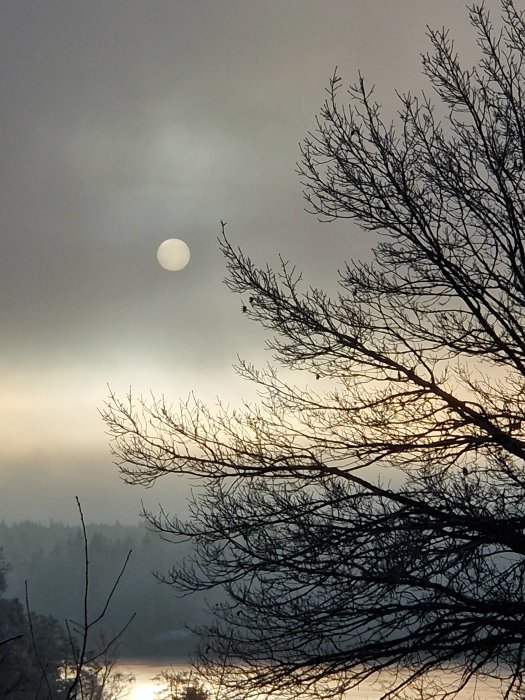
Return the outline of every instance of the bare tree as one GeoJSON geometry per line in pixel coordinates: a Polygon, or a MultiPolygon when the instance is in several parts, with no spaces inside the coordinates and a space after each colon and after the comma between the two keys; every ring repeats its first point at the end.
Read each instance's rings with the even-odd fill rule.
{"type": "Polygon", "coordinates": [[[133,674],[118,670],[116,663],[117,659],[114,646],[107,647],[107,640],[102,636],[99,643],[100,648],[104,649],[103,654],[97,654],[95,658],[87,662],[81,670],[77,696],[83,700],[119,700],[128,696],[135,681],[133,674]]]}
{"type": "MultiPolygon", "coordinates": [[[[25,673],[25,666],[34,666],[40,677],[27,680],[34,685],[20,692],[14,687],[8,692],[9,698],[63,698],[67,700],[116,700],[128,694],[130,685],[134,680],[133,675],[116,670],[116,650],[120,639],[135,617],[134,612],[119,632],[107,635],[100,631],[99,626],[103,621],[131,557],[130,549],[98,613],[93,614],[90,604],[90,552],[84,514],[78,496],[76,502],[79,514],[82,540],[83,570],[83,581],[81,614],[78,620],[65,619],[65,631],[60,627],[55,619],[36,615],[30,608],[28,582],[25,580],[25,609],[29,642],[25,657],[18,660],[25,673]],[[42,633],[43,624],[48,628],[45,637],[42,633]],[[54,652],[54,657],[50,659],[50,653],[54,652]],[[37,690],[33,690],[37,679],[37,690]],[[92,639],[97,632],[97,640],[92,639]]],[[[4,670],[0,658],[0,673],[4,670]]],[[[22,633],[13,639],[24,638],[22,633]]]]}
{"type": "Polygon", "coordinates": [[[229,267],[228,287],[241,295],[244,315],[268,328],[276,366],[261,371],[240,360],[237,371],[260,388],[260,403],[237,410],[211,409],[192,398],[174,410],[163,401],[110,397],[104,413],[124,480],[145,486],[170,473],[202,478],[205,490],[193,500],[191,518],[185,523],[163,511],[147,517],[165,537],[189,537],[195,542],[195,559],[166,576],[184,592],[224,587],[226,601],[215,608],[215,624],[202,631],[201,665],[212,675],[218,667],[223,693],[242,697],[266,690],[283,694],[336,695],[372,678],[383,680],[385,697],[454,695],[472,679],[481,675],[499,681],[505,697],[522,694],[525,668],[525,430],[525,20],[511,0],[502,0],[502,30],[495,29],[485,8],[473,5],[469,12],[481,54],[477,68],[463,69],[447,31],[428,30],[432,51],[422,59],[423,69],[437,97],[400,95],[397,120],[386,124],[363,78],[348,90],[348,105],[341,103],[339,76],[333,78],[315,130],[305,139],[299,168],[310,210],[324,220],[349,218],[378,236],[372,263],[349,262],[341,274],[337,297],[303,285],[300,275],[286,262],[279,271],[257,266],[223,236],[220,242],[229,267]],[[292,385],[278,368],[303,372],[292,385]],[[382,480],[370,476],[370,466],[381,470],[382,480]]]}
{"type": "MultiPolygon", "coordinates": [[[[98,613],[93,615],[89,605],[90,583],[90,570],[89,547],[86,526],[80,500],[76,496],[76,501],[80,519],[83,545],[84,586],[82,593],[82,611],[79,620],[66,620],[66,626],[69,642],[69,658],[65,659],[63,667],[64,675],[64,695],[67,700],[102,700],[106,698],[115,700],[125,693],[127,684],[134,682],[133,676],[115,672],[115,650],[120,639],[135,617],[134,612],[120,631],[108,638],[103,634],[99,634],[98,644],[92,649],[93,634],[99,627],[105,616],[126,569],[133,551],[129,550],[120,571],[114,580],[113,584],[98,613]]],[[[35,653],[38,658],[38,647],[34,644],[35,653]]],[[[28,606],[28,615],[31,619],[28,606]]]]}

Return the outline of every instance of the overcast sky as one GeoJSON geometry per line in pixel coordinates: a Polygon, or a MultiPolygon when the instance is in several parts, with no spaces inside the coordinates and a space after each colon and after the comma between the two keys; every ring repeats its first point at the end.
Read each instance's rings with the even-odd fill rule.
{"type": "MultiPolygon", "coordinates": [[[[225,271],[217,244],[221,218],[227,221],[229,238],[258,261],[274,263],[280,254],[296,263],[314,284],[334,289],[342,259],[366,255],[371,240],[350,223],[323,225],[306,213],[295,168],[299,143],[313,124],[335,66],[346,84],[353,82],[359,69],[376,89],[387,119],[395,114],[394,90],[422,89],[419,54],[428,47],[424,26],[450,26],[469,63],[476,59],[465,9],[461,0],[75,0],[0,0],[1,163],[0,298],[0,518],[75,521],[74,495],[80,495],[88,520],[137,522],[141,497],[152,507],[160,499],[169,511],[180,508],[185,486],[176,479],[146,493],[119,482],[98,412],[110,386],[118,392],[163,392],[173,401],[191,391],[211,401],[218,395],[234,401],[246,390],[230,369],[238,354],[258,363],[266,362],[260,331],[242,317],[241,300],[228,293],[222,282],[225,271]],[[165,238],[183,238],[191,248],[191,262],[182,272],[170,273],[159,268],[155,250],[165,238]]],[[[498,12],[498,0],[485,3],[498,12]]]]}

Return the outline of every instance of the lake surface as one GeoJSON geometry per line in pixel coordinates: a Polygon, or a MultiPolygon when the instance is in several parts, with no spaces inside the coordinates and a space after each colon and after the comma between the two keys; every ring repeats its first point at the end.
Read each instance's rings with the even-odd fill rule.
{"type": "MultiPolygon", "coordinates": [[[[135,682],[131,687],[129,693],[124,700],[154,700],[156,694],[162,687],[153,679],[164,670],[171,669],[182,671],[190,671],[190,666],[182,664],[170,664],[169,661],[147,662],[139,660],[126,660],[116,665],[115,670],[133,674],[135,682]]],[[[501,700],[501,694],[495,686],[478,682],[463,691],[459,697],[464,700],[501,700]]],[[[377,700],[381,694],[380,690],[365,685],[352,691],[347,696],[348,700],[377,700]]]]}
{"type": "MultiPolygon", "coordinates": [[[[133,674],[135,681],[131,687],[129,695],[127,695],[125,700],[154,700],[155,695],[162,687],[153,679],[164,670],[169,669],[184,671],[190,671],[190,666],[182,664],[171,664],[168,662],[156,662],[152,663],[140,661],[127,660],[116,665],[114,670],[133,674]]],[[[380,692],[369,687],[364,687],[353,691],[349,698],[359,700],[377,700],[380,696],[380,692]]]]}

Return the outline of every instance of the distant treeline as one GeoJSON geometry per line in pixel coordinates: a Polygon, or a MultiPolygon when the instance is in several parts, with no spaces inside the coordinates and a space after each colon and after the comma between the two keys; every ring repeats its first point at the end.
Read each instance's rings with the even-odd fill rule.
{"type": "MultiPolygon", "coordinates": [[[[205,596],[178,597],[173,589],[155,579],[154,572],[165,572],[191,552],[189,545],[168,543],[142,525],[126,526],[117,523],[113,525],[88,525],[90,592],[89,604],[92,615],[98,613],[114,583],[129,550],[134,550],[128,566],[102,624],[107,634],[115,634],[126,622],[132,613],[136,613],[135,619],[123,637],[120,646],[120,655],[131,657],[160,657],[186,659],[194,647],[196,639],[184,628],[185,624],[198,625],[207,619],[205,596]]],[[[0,547],[8,567],[6,596],[25,599],[24,581],[28,581],[30,607],[39,613],[53,615],[60,623],[67,619],[78,619],[81,611],[84,581],[83,544],[81,528],[52,522],[48,526],[27,521],[9,525],[0,520],[0,547]]]]}

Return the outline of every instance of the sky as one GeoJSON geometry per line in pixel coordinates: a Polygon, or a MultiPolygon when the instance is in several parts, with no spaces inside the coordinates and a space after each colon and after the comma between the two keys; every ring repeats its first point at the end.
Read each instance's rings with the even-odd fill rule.
{"type": "MultiPolygon", "coordinates": [[[[464,3],[455,0],[83,0],[0,0],[0,336],[0,519],[76,522],[74,496],[79,495],[88,521],[137,523],[142,501],[153,510],[159,502],[170,512],[182,511],[190,488],[182,477],[147,491],[120,482],[99,412],[110,388],[123,396],[130,387],[136,395],[163,394],[174,402],[191,392],[213,404],[218,396],[233,403],[252,392],[231,369],[238,356],[261,365],[271,360],[264,348],[264,334],[241,314],[242,301],[224,286],[225,266],[217,244],[221,219],[226,220],[228,238],[257,262],[275,265],[280,255],[303,269],[305,281],[333,291],[343,260],[369,255],[371,238],[348,221],[323,224],[306,212],[296,167],[301,141],[313,127],[335,66],[347,86],[361,73],[375,89],[386,120],[396,116],[396,91],[419,91],[427,85],[421,75],[420,54],[429,48],[425,27],[449,27],[468,65],[477,60],[464,3]],[[183,238],[191,249],[191,263],[181,272],[165,272],[156,261],[157,246],[167,238],[183,238]]],[[[498,0],[488,0],[485,5],[498,13],[498,0]]]]}

